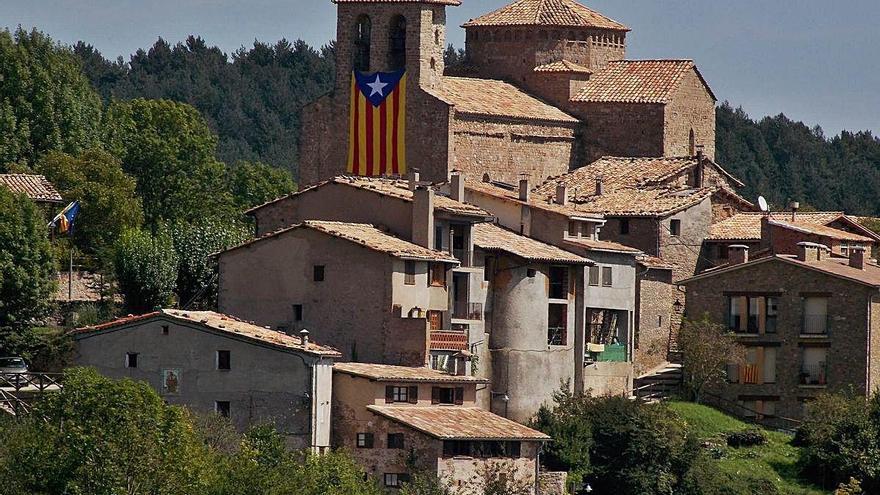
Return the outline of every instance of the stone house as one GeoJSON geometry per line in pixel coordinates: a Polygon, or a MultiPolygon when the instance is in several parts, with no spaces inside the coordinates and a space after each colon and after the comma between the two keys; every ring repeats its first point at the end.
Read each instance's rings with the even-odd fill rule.
{"type": "Polygon", "coordinates": [[[476,406],[477,388],[486,386],[487,380],[473,377],[452,375],[429,369],[358,363],[340,363],[334,367],[333,428],[333,447],[348,449],[359,463],[379,479],[386,488],[395,489],[417,472],[433,473],[450,486],[462,488],[476,494],[483,472],[505,465],[513,468],[518,480],[536,486],[540,445],[550,437],[476,406]]]}
{"type": "MultiPolygon", "coordinates": [[[[346,360],[359,360],[416,366],[424,366],[428,361],[434,331],[449,329],[453,315],[446,312],[456,295],[450,291],[447,280],[456,277],[453,270],[460,262],[447,252],[429,249],[394,236],[369,224],[329,221],[307,220],[219,253],[219,306],[221,310],[293,334],[305,327],[318,339],[339,349],[346,360]]],[[[468,342],[466,333],[462,332],[464,343],[468,342]]],[[[440,340],[449,341],[448,334],[440,340]]]]}
{"type": "Polygon", "coordinates": [[[848,258],[832,255],[826,246],[802,241],[796,255],[776,254],[753,260],[749,259],[749,249],[742,245],[731,246],[727,265],[703,273],[679,282],[688,288],[686,314],[694,319],[705,315],[735,332],[738,342],[746,348],[745,363],[728,366],[728,382],[711,392],[728,403],[738,403],[743,414],[765,418],[802,418],[802,405],[822,393],[844,393],[852,388],[858,393],[868,395],[876,391],[880,382],[880,357],[876,349],[880,348],[880,267],[866,258],[864,248],[851,248],[848,258]]]}
{"type": "Polygon", "coordinates": [[[706,264],[703,269],[726,264],[728,257],[728,250],[731,245],[745,245],[749,247],[753,259],[761,254],[796,254],[798,242],[814,242],[828,246],[835,255],[848,256],[851,247],[865,247],[872,257],[876,257],[880,235],[863,226],[856,218],[846,215],[842,212],[776,212],[768,215],[754,212],[742,212],[727,219],[712,225],[704,242],[703,257],[706,264]]]}
{"type": "Polygon", "coordinates": [[[94,368],[103,375],[116,379],[128,378],[149,383],[170,404],[186,406],[199,413],[214,412],[228,418],[240,430],[270,420],[286,438],[289,446],[322,452],[330,446],[332,378],[333,361],[342,356],[334,349],[311,342],[307,336],[293,337],[228,316],[212,312],[163,309],[149,314],[125,317],[106,323],[73,331],[76,365],[94,368]]]}

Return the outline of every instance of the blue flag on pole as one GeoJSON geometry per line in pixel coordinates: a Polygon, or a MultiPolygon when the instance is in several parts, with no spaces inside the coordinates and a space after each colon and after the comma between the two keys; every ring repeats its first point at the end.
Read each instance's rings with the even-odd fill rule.
{"type": "Polygon", "coordinates": [[[72,236],[74,221],[80,209],[80,204],[78,200],[71,203],[55,217],[49,225],[50,228],[57,228],[59,233],[67,233],[72,236]]]}

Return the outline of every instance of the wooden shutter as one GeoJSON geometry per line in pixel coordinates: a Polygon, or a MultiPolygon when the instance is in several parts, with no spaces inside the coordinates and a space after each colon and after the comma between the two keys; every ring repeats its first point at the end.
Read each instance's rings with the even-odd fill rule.
{"type": "Polygon", "coordinates": [[[408,392],[408,402],[412,404],[417,404],[418,402],[418,386],[410,386],[408,392]]]}
{"type": "MultiPolygon", "coordinates": [[[[758,297],[758,328],[759,334],[766,334],[766,318],[767,312],[766,297],[758,297]]],[[[759,363],[763,361],[760,359],[759,363]]]]}
{"type": "Polygon", "coordinates": [[[456,388],[455,389],[455,396],[454,403],[457,405],[463,405],[464,395],[464,388],[462,387],[458,387],[456,388]]]}
{"type": "Polygon", "coordinates": [[[394,387],[392,386],[386,386],[385,393],[385,402],[390,404],[394,402],[394,387]]]}
{"type": "Polygon", "coordinates": [[[748,328],[748,321],[749,317],[748,310],[748,298],[744,296],[736,298],[736,302],[739,306],[740,310],[739,332],[747,332],[748,328]]]}
{"type": "Polygon", "coordinates": [[[432,404],[438,404],[440,403],[441,391],[440,387],[432,387],[432,404]]]}

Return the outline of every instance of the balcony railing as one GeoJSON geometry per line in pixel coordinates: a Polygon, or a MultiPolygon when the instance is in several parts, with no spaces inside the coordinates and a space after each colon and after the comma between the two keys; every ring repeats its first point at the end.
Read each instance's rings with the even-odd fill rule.
{"type": "Polygon", "coordinates": [[[477,321],[481,321],[483,317],[483,305],[480,303],[456,302],[453,305],[453,314],[451,318],[477,321]]]}
{"type": "Polygon", "coordinates": [[[462,268],[469,268],[473,266],[473,251],[466,250],[462,249],[453,249],[452,252],[453,257],[460,261],[462,268]]]}
{"type": "Polygon", "coordinates": [[[820,363],[818,364],[805,364],[801,366],[801,372],[799,376],[799,383],[802,385],[827,385],[827,367],[826,363],[820,363]]]}
{"type": "Polygon", "coordinates": [[[803,325],[802,334],[807,335],[825,335],[828,333],[829,323],[829,319],[827,315],[804,315],[803,320],[803,325]]]}
{"type": "Polygon", "coordinates": [[[627,362],[628,360],[627,349],[625,345],[621,344],[610,344],[604,346],[604,350],[600,352],[594,352],[590,351],[587,353],[588,361],[597,362],[627,362]]]}

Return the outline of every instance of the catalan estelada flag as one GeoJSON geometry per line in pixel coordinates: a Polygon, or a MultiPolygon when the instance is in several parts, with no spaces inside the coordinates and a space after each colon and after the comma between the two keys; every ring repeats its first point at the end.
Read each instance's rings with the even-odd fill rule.
{"type": "Polygon", "coordinates": [[[406,74],[404,70],[393,72],[361,73],[355,71],[352,78],[350,120],[349,156],[347,169],[349,174],[365,176],[402,175],[406,174],[405,133],[406,86],[406,74]]]}
{"type": "Polygon", "coordinates": [[[48,228],[53,229],[57,228],[59,233],[64,233],[73,234],[73,225],[76,217],[80,209],[80,205],[79,201],[74,201],[65,208],[48,224],[48,228]]]}

